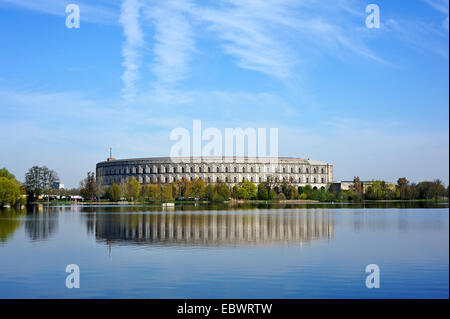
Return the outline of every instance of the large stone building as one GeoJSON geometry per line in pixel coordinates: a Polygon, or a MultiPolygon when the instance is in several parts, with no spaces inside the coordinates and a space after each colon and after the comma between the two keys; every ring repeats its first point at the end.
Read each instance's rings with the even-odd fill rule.
{"type": "Polygon", "coordinates": [[[152,158],[123,159],[119,160],[111,158],[96,165],[97,182],[102,186],[109,186],[115,183],[125,182],[131,178],[136,178],[141,184],[158,184],[175,182],[184,178],[190,180],[201,179],[208,183],[216,183],[223,182],[231,186],[246,180],[257,184],[268,181],[275,183],[286,181],[299,186],[310,184],[314,188],[326,187],[333,182],[333,165],[326,163],[308,159],[280,157],[275,159],[271,158],[251,158],[247,157],[235,158],[210,157],[194,158],[181,158],[156,157],[152,158]]]}

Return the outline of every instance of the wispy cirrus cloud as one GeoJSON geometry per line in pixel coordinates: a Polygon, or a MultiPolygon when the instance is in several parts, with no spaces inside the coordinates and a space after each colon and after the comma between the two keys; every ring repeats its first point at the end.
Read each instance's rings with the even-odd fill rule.
{"type": "Polygon", "coordinates": [[[449,11],[449,0],[424,0],[425,2],[435,9],[443,13],[448,15],[449,11]]]}
{"type": "Polygon", "coordinates": [[[159,85],[169,85],[185,78],[189,70],[189,62],[191,55],[195,49],[194,32],[186,12],[190,5],[188,1],[166,1],[150,4],[146,10],[146,18],[150,20],[154,26],[154,41],[153,45],[154,61],[150,67],[154,74],[159,85]]]}
{"type": "Polygon", "coordinates": [[[449,0],[424,0],[426,3],[438,11],[447,16],[442,22],[442,27],[448,31],[449,29],[449,0]]]}
{"type": "MultiPolygon", "coordinates": [[[[373,61],[384,63],[383,59],[364,45],[364,33],[358,32],[359,25],[351,21],[358,11],[354,6],[354,2],[342,1],[336,7],[316,1],[303,1],[281,0],[252,1],[224,0],[213,6],[192,6],[192,16],[205,24],[207,28],[219,36],[224,53],[234,57],[235,64],[240,68],[259,72],[278,78],[285,79],[296,73],[298,64],[309,60],[318,52],[336,56],[340,56],[350,53],[358,55],[373,61]],[[344,22],[339,16],[348,17],[350,22],[344,22]]],[[[361,15],[356,15],[360,19],[361,15]]]]}
{"type": "Polygon", "coordinates": [[[140,65],[139,59],[140,55],[139,51],[144,42],[143,37],[143,32],[139,22],[140,10],[142,5],[140,0],[124,0],[121,7],[121,11],[119,20],[124,29],[125,41],[122,47],[122,53],[124,60],[122,64],[125,68],[122,78],[124,84],[123,93],[124,98],[129,101],[133,101],[136,94],[136,89],[135,84],[138,78],[138,72],[140,65]]]}

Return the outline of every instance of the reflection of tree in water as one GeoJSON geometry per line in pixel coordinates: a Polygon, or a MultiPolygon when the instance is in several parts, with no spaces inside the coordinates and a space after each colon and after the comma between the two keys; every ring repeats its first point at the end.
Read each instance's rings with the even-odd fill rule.
{"type": "Polygon", "coordinates": [[[10,238],[19,226],[20,226],[21,222],[20,217],[26,215],[26,209],[20,209],[10,208],[8,209],[0,209],[0,243],[5,243],[9,236],[10,238]]]}
{"type": "Polygon", "coordinates": [[[57,219],[58,215],[58,208],[47,207],[45,209],[41,206],[34,206],[29,209],[27,213],[27,217],[25,223],[25,229],[27,234],[31,240],[43,240],[47,239],[54,234],[57,228],[58,223],[57,219]]]}

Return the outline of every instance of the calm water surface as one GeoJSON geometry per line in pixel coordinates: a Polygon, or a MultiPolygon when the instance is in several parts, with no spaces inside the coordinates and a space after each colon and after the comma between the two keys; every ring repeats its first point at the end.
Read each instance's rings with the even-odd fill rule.
{"type": "Polygon", "coordinates": [[[307,206],[285,206],[232,208],[221,206],[184,206],[163,210],[159,207],[138,206],[61,206],[51,207],[37,206],[22,210],[5,209],[0,211],[0,298],[449,298],[449,213],[448,204],[430,208],[407,208],[403,205],[366,206],[342,205],[312,205],[307,206]],[[380,268],[381,288],[367,289],[365,267],[369,264],[377,264],[380,268]],[[80,289],[66,289],[67,264],[76,264],[81,268],[80,289]]]}

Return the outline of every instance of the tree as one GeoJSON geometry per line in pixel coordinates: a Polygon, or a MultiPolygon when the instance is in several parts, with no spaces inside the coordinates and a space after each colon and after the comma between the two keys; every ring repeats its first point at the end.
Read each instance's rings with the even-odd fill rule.
{"type": "Polygon", "coordinates": [[[27,171],[25,178],[25,188],[28,195],[30,199],[34,199],[43,193],[45,196],[49,191],[53,186],[53,184],[59,182],[58,176],[56,172],[47,168],[46,166],[41,167],[37,166],[34,166],[27,171]]]}
{"type": "Polygon", "coordinates": [[[4,177],[11,180],[15,180],[15,176],[11,173],[5,168],[1,168],[3,169],[0,169],[0,177],[4,177]]]}
{"type": "Polygon", "coordinates": [[[231,195],[231,191],[229,187],[224,183],[223,182],[218,184],[217,184],[215,188],[218,195],[224,199],[224,200],[228,200],[229,199],[231,195]]]}
{"type": "Polygon", "coordinates": [[[445,196],[446,194],[446,190],[441,180],[437,179],[433,181],[431,185],[431,192],[432,198],[436,201],[441,197],[445,196]]]}
{"type": "Polygon", "coordinates": [[[358,202],[363,200],[363,187],[359,177],[357,176],[355,176],[353,181],[353,185],[351,186],[352,194],[352,200],[358,202]]]}
{"type": "Polygon", "coordinates": [[[80,188],[80,193],[83,198],[88,199],[94,199],[97,195],[97,185],[94,173],[92,172],[88,172],[87,174],[87,178],[83,180],[80,184],[81,190],[80,188]]]}
{"type": "Polygon", "coordinates": [[[359,177],[357,176],[355,176],[353,181],[353,185],[351,187],[353,191],[359,194],[362,194],[363,191],[362,184],[359,177]]]}
{"type": "Polygon", "coordinates": [[[172,186],[169,184],[164,184],[162,188],[162,199],[165,200],[173,200],[172,190],[172,186]]]}
{"type": "Polygon", "coordinates": [[[127,200],[133,201],[138,199],[141,192],[141,184],[134,178],[133,177],[126,185],[126,194],[127,200]]]}
{"type": "Polygon", "coordinates": [[[192,183],[188,180],[186,178],[182,178],[182,179],[176,181],[177,186],[178,190],[178,194],[176,194],[180,197],[187,197],[186,192],[188,192],[190,189],[192,185],[191,185],[192,183]]]}
{"type": "Polygon", "coordinates": [[[268,200],[269,196],[269,193],[265,185],[263,184],[258,184],[257,194],[257,198],[260,200],[268,200]]]}
{"type": "Polygon", "coordinates": [[[205,195],[205,186],[206,188],[204,181],[201,179],[195,179],[189,186],[186,192],[186,196],[188,197],[199,198],[203,198],[205,195]]]}
{"type": "Polygon", "coordinates": [[[397,188],[400,194],[400,198],[402,199],[406,199],[409,198],[409,182],[406,177],[402,177],[397,180],[397,188]]]}
{"type": "Polygon", "coordinates": [[[216,188],[216,186],[212,184],[210,184],[206,186],[205,191],[205,198],[210,201],[212,201],[214,197],[217,193],[216,188]]]}
{"type": "Polygon", "coordinates": [[[159,185],[153,184],[149,184],[147,185],[146,185],[143,191],[143,196],[149,200],[154,201],[161,200],[162,197],[161,188],[159,185]]]}
{"type": "Polygon", "coordinates": [[[255,184],[249,181],[244,181],[242,184],[241,188],[244,189],[247,197],[244,199],[255,199],[257,196],[257,190],[255,184]]]}
{"type": "Polygon", "coordinates": [[[277,195],[274,189],[271,189],[269,192],[269,200],[275,200],[277,199],[277,195]]]}
{"type": "Polygon", "coordinates": [[[113,201],[117,201],[120,200],[121,196],[122,196],[121,191],[121,189],[119,185],[115,183],[111,186],[111,187],[109,191],[109,199],[113,201]]]}
{"type": "Polygon", "coordinates": [[[15,204],[20,201],[21,195],[20,188],[18,184],[13,180],[9,178],[5,177],[0,177],[0,207],[1,207],[5,205],[9,205],[11,206],[15,204]]]}

